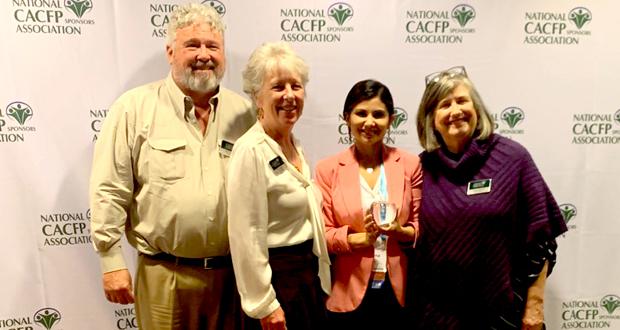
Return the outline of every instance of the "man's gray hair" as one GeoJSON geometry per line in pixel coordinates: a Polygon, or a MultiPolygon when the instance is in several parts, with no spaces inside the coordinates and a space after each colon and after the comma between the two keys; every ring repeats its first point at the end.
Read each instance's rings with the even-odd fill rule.
{"type": "Polygon", "coordinates": [[[199,22],[203,22],[207,24],[215,31],[224,36],[225,26],[216,10],[211,6],[193,3],[182,5],[180,5],[174,9],[174,11],[170,14],[170,18],[167,29],[167,43],[170,47],[174,43],[177,30],[199,22]]]}

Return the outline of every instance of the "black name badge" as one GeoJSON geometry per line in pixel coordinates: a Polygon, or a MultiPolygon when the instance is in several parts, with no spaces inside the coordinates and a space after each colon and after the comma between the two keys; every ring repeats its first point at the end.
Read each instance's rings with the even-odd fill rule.
{"type": "Polygon", "coordinates": [[[479,180],[474,180],[469,182],[468,184],[467,191],[467,195],[476,195],[478,194],[489,193],[491,190],[492,179],[481,179],[479,180]]]}
{"type": "Polygon", "coordinates": [[[231,153],[233,148],[234,144],[228,141],[224,140],[222,140],[220,144],[220,146],[219,150],[221,154],[226,156],[230,156],[231,153]]]}
{"type": "Polygon", "coordinates": [[[275,170],[284,164],[284,162],[280,156],[278,156],[276,157],[270,161],[269,160],[269,164],[273,170],[275,170]]]}
{"type": "Polygon", "coordinates": [[[234,150],[233,149],[234,144],[228,141],[224,140],[222,140],[221,143],[221,148],[230,151],[234,150]]]}

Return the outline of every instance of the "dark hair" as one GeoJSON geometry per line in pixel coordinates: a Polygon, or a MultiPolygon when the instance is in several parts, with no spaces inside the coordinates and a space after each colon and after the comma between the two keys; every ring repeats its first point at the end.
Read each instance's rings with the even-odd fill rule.
{"type": "Polygon", "coordinates": [[[394,105],[392,96],[387,86],[378,81],[370,79],[367,79],[356,83],[351,89],[347,95],[344,105],[343,114],[343,118],[347,120],[355,106],[361,102],[369,100],[378,97],[384,104],[390,116],[394,115],[394,105]]]}

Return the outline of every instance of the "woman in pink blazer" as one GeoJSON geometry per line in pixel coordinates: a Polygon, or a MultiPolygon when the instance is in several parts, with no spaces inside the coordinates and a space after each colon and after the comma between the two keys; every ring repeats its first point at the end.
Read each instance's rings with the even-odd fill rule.
{"type": "Polygon", "coordinates": [[[327,301],[331,328],[376,329],[398,329],[407,324],[404,314],[404,306],[406,286],[407,258],[402,248],[413,248],[418,234],[418,211],[420,202],[422,178],[419,158],[403,150],[384,145],[383,140],[394,118],[394,109],[392,97],[388,88],[380,82],[373,80],[364,80],[355,84],[348,94],[344,106],[343,115],[354,141],[354,145],[338,154],[319,162],[316,169],[316,181],[322,192],[323,199],[322,210],[326,227],[326,242],[333,261],[332,274],[332,292],[327,301]],[[397,218],[388,228],[378,228],[369,210],[373,201],[384,200],[396,204],[397,218]]]}

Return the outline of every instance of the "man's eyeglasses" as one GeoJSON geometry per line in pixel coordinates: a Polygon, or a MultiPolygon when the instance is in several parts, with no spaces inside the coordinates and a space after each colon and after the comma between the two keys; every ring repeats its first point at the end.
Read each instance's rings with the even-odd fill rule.
{"type": "Polygon", "coordinates": [[[426,86],[427,86],[431,83],[435,83],[439,81],[440,78],[444,76],[448,76],[450,78],[460,75],[467,77],[467,74],[464,66],[456,66],[448,69],[436,72],[434,72],[430,74],[425,77],[426,86]]]}

